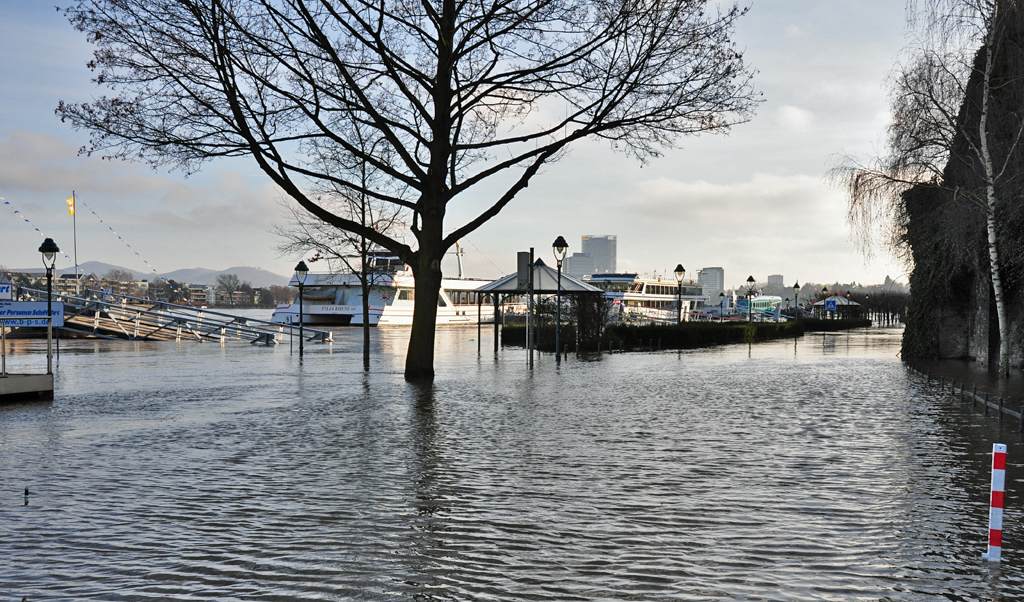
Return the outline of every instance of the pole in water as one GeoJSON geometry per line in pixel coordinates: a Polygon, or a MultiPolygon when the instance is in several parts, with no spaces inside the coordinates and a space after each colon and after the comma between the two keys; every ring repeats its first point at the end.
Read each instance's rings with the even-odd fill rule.
{"type": "Polygon", "coordinates": [[[1006,455],[1006,444],[993,444],[992,463],[988,552],[981,555],[984,559],[994,562],[1001,562],[1002,525],[1003,513],[1006,455]]]}

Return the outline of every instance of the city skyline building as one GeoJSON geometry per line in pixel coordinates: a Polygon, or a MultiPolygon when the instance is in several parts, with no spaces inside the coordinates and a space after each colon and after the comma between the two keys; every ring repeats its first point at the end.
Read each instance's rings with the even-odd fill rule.
{"type": "Polygon", "coordinates": [[[698,283],[702,285],[703,289],[703,294],[713,297],[724,291],[724,269],[720,267],[706,267],[698,271],[697,276],[698,283]]]}
{"type": "Polygon", "coordinates": [[[617,235],[583,235],[581,238],[582,253],[589,254],[593,261],[593,273],[616,273],[617,259],[617,235]]]}
{"type": "Polygon", "coordinates": [[[589,253],[576,252],[570,256],[566,257],[563,263],[565,273],[573,277],[578,278],[595,274],[594,261],[589,253]]]}

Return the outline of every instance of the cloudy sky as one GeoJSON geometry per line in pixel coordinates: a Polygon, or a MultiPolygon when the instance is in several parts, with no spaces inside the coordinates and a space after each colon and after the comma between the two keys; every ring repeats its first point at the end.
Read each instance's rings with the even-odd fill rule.
{"type": "MultiPolygon", "coordinates": [[[[728,286],[778,273],[790,281],[873,283],[902,276],[907,269],[885,256],[867,260],[853,247],[845,220],[845,196],[822,178],[838,151],[867,155],[879,146],[888,115],[883,81],[904,42],[902,0],[754,0],[734,38],[757,73],[754,83],[765,99],[753,121],[735,127],[729,135],[691,138],[644,166],[597,141],[576,146],[566,158],[550,166],[501,214],[463,242],[467,275],[492,278],[514,270],[516,251],[536,247],[540,256],[549,258],[551,241],[562,234],[578,252],[581,234],[618,235],[618,270],[662,274],[681,262],[688,270],[714,266],[724,267],[728,286]]],[[[289,275],[298,258],[278,256],[272,226],[283,223],[276,189],[243,158],[212,163],[190,178],[140,165],[78,156],[77,151],[88,139],[53,116],[58,100],[86,101],[98,93],[85,66],[92,49],[47,1],[0,0],[0,194],[9,204],[0,203],[0,265],[15,268],[38,267],[40,235],[21,219],[23,215],[71,256],[73,231],[64,201],[74,189],[80,198],[77,241],[79,262],[95,260],[144,271],[149,269],[139,256],[160,272],[196,267],[219,269],[246,264],[289,275]]],[[[461,222],[486,198],[468,198],[449,212],[461,222]]],[[[62,257],[57,266],[74,265],[62,257]]],[[[455,272],[449,260],[445,273],[455,272]]]]}

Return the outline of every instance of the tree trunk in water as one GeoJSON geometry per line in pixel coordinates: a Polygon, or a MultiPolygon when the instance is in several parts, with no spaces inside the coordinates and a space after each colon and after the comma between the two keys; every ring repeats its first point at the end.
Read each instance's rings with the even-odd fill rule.
{"type": "Polygon", "coordinates": [[[988,248],[990,264],[990,274],[997,314],[999,331],[999,376],[1009,376],[1009,328],[1001,279],[1001,271],[997,245],[996,216],[997,197],[995,191],[995,180],[996,176],[988,141],[987,124],[991,86],[992,48],[994,41],[994,27],[992,25],[986,47],[986,57],[983,80],[982,105],[979,123],[979,140],[986,183],[986,215],[988,248]]]}
{"type": "Polygon", "coordinates": [[[439,293],[441,284],[440,254],[426,252],[422,247],[417,256],[418,261],[412,266],[415,280],[415,296],[413,321],[406,361],[405,378],[409,380],[434,378],[433,364],[435,335],[439,293]]]}
{"type": "Polygon", "coordinates": [[[998,321],[999,335],[999,375],[1004,377],[1009,375],[1009,327],[1000,275],[998,250],[996,243],[996,228],[994,210],[994,195],[991,195],[987,221],[989,259],[993,291],[998,321]]]}
{"type": "Polygon", "coordinates": [[[369,307],[369,294],[370,288],[369,281],[370,275],[367,266],[367,250],[366,239],[363,237],[361,251],[361,278],[362,298],[363,338],[363,351],[362,349],[364,371],[369,371],[370,365],[370,340],[369,307]]]}

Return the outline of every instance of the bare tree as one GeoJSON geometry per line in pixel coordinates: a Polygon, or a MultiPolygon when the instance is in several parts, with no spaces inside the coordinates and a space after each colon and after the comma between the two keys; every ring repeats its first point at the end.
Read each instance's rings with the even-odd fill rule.
{"type": "Polygon", "coordinates": [[[294,298],[294,293],[291,287],[276,285],[272,285],[264,289],[269,296],[270,302],[276,305],[284,303],[291,303],[294,298]]]}
{"type": "MultiPolygon", "coordinates": [[[[877,226],[881,225],[887,246],[907,260],[906,229],[909,218],[906,193],[915,186],[929,186],[951,197],[951,211],[962,205],[973,207],[983,216],[987,240],[988,266],[999,326],[999,374],[1008,376],[1010,330],[1003,290],[1002,267],[999,252],[998,212],[1017,174],[1013,169],[1024,123],[1015,109],[994,112],[994,92],[1022,86],[1020,72],[994,74],[998,53],[1020,52],[1005,41],[1004,0],[927,0],[920,5],[910,2],[911,24],[920,26],[919,34],[908,51],[909,59],[896,67],[890,80],[893,120],[888,129],[886,153],[866,164],[846,155],[830,175],[847,189],[850,198],[848,218],[864,249],[869,252],[877,226]],[[953,172],[971,174],[969,180],[948,177],[953,172]]],[[[966,232],[961,221],[951,235],[966,232]]],[[[969,248],[970,241],[960,241],[954,248],[969,248]]]]}
{"type": "Polygon", "coordinates": [[[292,200],[320,220],[387,248],[412,267],[416,282],[415,314],[405,372],[407,378],[433,376],[434,333],[443,255],[452,245],[498,214],[547,163],[558,159],[574,141],[599,137],[644,160],[683,136],[724,130],[748,118],[758,98],[751,88],[751,74],[730,39],[735,22],[746,11],[736,6],[718,12],[704,0],[513,0],[489,3],[440,0],[362,2],[358,0],[181,0],[175,2],[80,0],[65,11],[72,23],[98,47],[92,62],[96,82],[120,93],[81,104],[59,103],[58,116],[93,133],[88,151],[191,170],[214,157],[249,156],[292,200]],[[364,194],[410,212],[413,245],[333,212],[316,201],[315,192],[329,184],[364,194]],[[350,157],[349,163],[366,162],[399,185],[383,191],[365,188],[349,174],[324,171],[317,158],[323,151],[350,157]],[[460,225],[444,221],[449,205],[485,183],[497,195],[477,207],[475,217],[460,225]],[[349,137],[356,126],[373,132],[366,147],[349,137]]]}
{"type": "Polygon", "coordinates": [[[221,274],[216,277],[216,289],[226,297],[229,305],[234,305],[234,292],[241,290],[243,283],[236,274],[221,274]]]}
{"type": "MultiPolygon", "coordinates": [[[[370,370],[370,292],[374,285],[391,271],[389,265],[382,270],[371,257],[371,243],[365,235],[349,232],[327,223],[293,204],[285,204],[285,211],[290,217],[291,227],[274,229],[286,241],[277,248],[282,255],[295,255],[314,252],[311,262],[325,260],[331,273],[353,273],[360,283],[363,339],[363,370],[370,370]]],[[[401,206],[370,197],[366,191],[373,189],[379,194],[390,187],[406,188],[403,184],[394,182],[378,169],[366,162],[357,159],[352,163],[352,158],[331,148],[320,147],[316,158],[324,172],[346,175],[360,184],[356,191],[331,182],[317,199],[320,206],[327,208],[334,214],[356,221],[363,226],[390,237],[396,237],[403,225],[400,219],[406,211],[401,206]]],[[[348,136],[364,153],[380,156],[387,154],[387,146],[379,136],[371,141],[373,132],[357,123],[351,129],[348,136]],[[373,147],[378,145],[382,147],[379,151],[373,147]]],[[[401,198],[405,191],[392,189],[388,195],[401,198]]]]}
{"type": "Polygon", "coordinates": [[[135,281],[135,277],[133,273],[129,271],[117,268],[109,269],[103,276],[104,281],[105,280],[122,283],[130,283],[135,281]]]}
{"type": "MultiPolygon", "coordinates": [[[[325,261],[328,271],[333,274],[353,274],[360,284],[362,317],[364,370],[368,370],[370,363],[370,294],[373,287],[384,280],[393,270],[378,265],[367,238],[335,227],[292,205],[285,205],[285,212],[290,222],[288,226],[274,228],[274,233],[283,238],[283,242],[276,247],[282,256],[291,256],[311,254],[310,263],[325,261]]],[[[383,233],[390,235],[401,226],[400,217],[394,206],[370,201],[364,193],[357,196],[335,195],[329,200],[323,195],[318,200],[321,206],[328,207],[337,215],[349,215],[383,233]]]]}

